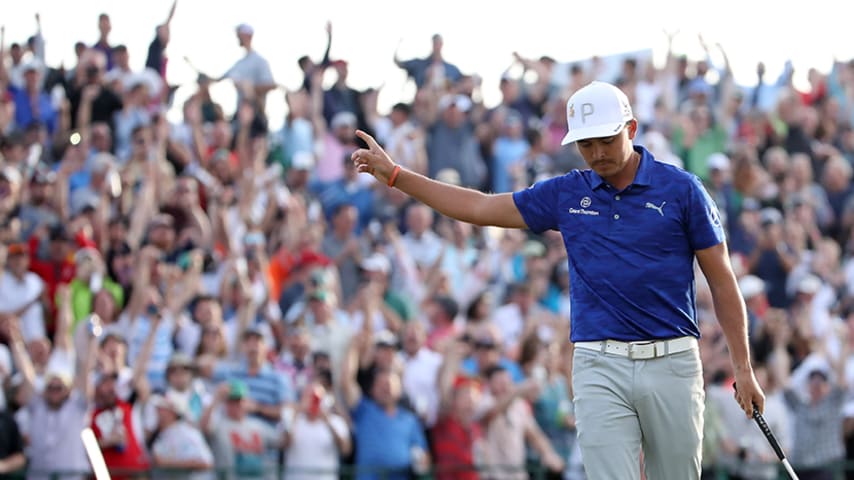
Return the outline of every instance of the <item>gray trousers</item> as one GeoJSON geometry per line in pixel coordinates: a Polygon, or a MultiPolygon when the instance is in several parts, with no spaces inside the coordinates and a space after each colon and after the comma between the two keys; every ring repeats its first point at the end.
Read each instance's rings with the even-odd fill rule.
{"type": "Polygon", "coordinates": [[[644,471],[648,480],[696,480],[700,478],[704,401],[705,396],[698,348],[648,360],[632,360],[624,357],[582,349],[574,350],[572,380],[578,438],[587,480],[631,480],[640,478],[640,453],[642,447],[644,456],[644,471]]]}

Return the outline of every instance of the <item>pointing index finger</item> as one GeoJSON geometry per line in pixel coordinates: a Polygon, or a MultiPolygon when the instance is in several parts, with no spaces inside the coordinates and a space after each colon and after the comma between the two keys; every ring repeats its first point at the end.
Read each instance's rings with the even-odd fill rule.
{"type": "Polygon", "coordinates": [[[356,130],[356,135],[364,141],[366,142],[369,147],[371,151],[377,151],[381,149],[373,137],[367,133],[361,130],[356,130]]]}

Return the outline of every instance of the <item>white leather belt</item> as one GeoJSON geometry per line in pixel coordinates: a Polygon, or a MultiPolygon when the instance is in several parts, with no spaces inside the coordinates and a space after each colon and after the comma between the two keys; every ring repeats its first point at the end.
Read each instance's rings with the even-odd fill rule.
{"type": "Polygon", "coordinates": [[[579,348],[622,356],[635,360],[651,359],[665,356],[689,350],[696,347],[698,345],[696,337],[691,336],[687,336],[666,340],[647,341],[625,342],[613,340],[582,342],[574,342],[575,348],[579,348]]]}

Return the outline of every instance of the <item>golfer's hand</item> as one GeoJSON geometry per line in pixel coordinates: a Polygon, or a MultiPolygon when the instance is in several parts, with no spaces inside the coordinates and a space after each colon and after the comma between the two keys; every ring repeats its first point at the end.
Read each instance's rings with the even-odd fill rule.
{"type": "Polygon", "coordinates": [[[396,164],[385,151],[381,148],[373,137],[361,130],[357,130],[356,135],[368,144],[368,149],[359,149],[352,153],[351,158],[359,173],[370,173],[378,180],[384,183],[388,183],[388,180],[396,164]]]}
{"type": "Polygon", "coordinates": [[[745,369],[741,370],[736,370],[735,374],[736,388],[734,394],[735,399],[749,418],[753,417],[753,405],[756,405],[760,413],[764,413],[764,409],[765,397],[759,386],[752,369],[745,369]]]}

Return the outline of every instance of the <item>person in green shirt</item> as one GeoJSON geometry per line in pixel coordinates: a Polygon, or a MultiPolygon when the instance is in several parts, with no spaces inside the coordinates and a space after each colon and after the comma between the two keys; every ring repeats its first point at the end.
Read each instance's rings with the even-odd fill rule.
{"type": "Polygon", "coordinates": [[[74,258],[75,262],[75,276],[69,284],[72,312],[72,320],[71,331],[75,331],[80,322],[84,320],[93,310],[95,295],[102,290],[109,292],[113,297],[118,308],[121,309],[124,303],[124,293],[122,287],[117,283],[105,276],[104,271],[104,263],[99,253],[96,249],[88,247],[77,251],[74,258]]]}
{"type": "Polygon", "coordinates": [[[726,130],[716,122],[709,108],[705,106],[694,106],[685,120],[674,129],[672,136],[673,152],[684,161],[685,169],[701,178],[705,182],[709,181],[708,157],[714,153],[726,151],[728,138],[726,130]]]}

